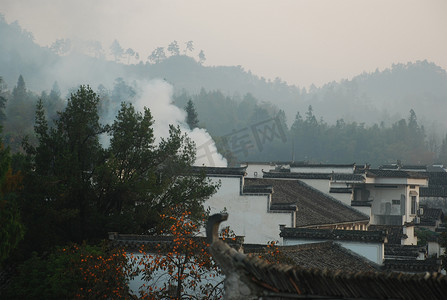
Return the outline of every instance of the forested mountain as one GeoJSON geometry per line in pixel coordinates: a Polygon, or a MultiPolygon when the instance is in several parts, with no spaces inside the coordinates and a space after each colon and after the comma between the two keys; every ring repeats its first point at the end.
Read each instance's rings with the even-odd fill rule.
{"type": "Polygon", "coordinates": [[[388,125],[404,116],[411,109],[417,111],[421,121],[427,125],[436,120],[447,129],[447,121],[444,116],[444,112],[447,111],[447,72],[435,64],[424,61],[418,61],[414,63],[394,64],[391,68],[381,71],[377,70],[372,73],[364,73],[355,77],[351,80],[345,80],[329,83],[320,88],[311,88],[309,92],[301,95],[302,104],[312,105],[317,113],[325,117],[327,121],[332,123],[341,118],[352,121],[363,122],[368,124],[384,122],[388,125]]]}
{"type": "Polygon", "coordinates": [[[240,66],[205,66],[203,50],[197,59],[187,55],[189,51],[180,51],[175,41],[167,48],[170,54],[165,53],[163,47],[156,48],[147,59],[141,58],[130,48],[125,51],[115,40],[112,50],[115,61],[106,60],[101,44],[91,42],[83,48],[70,46],[69,40],[57,40],[49,49],[34,44],[32,34],[21,29],[17,23],[7,24],[4,18],[0,17],[0,73],[1,80],[0,95],[4,100],[6,117],[4,123],[5,142],[15,150],[20,150],[21,139],[28,134],[32,139],[34,110],[38,99],[42,99],[50,121],[58,117],[57,112],[64,108],[67,93],[82,84],[90,84],[101,97],[100,115],[104,124],[115,116],[121,101],[135,101],[145,80],[160,78],[172,84],[174,92],[173,99],[175,105],[184,109],[189,99],[193,103],[198,114],[199,126],[207,129],[219,144],[221,151],[240,160],[307,160],[317,162],[367,162],[377,164],[400,159],[406,163],[428,163],[442,160],[447,129],[447,119],[443,116],[447,110],[447,72],[435,64],[425,61],[403,64],[396,64],[385,70],[361,74],[349,80],[334,81],[321,87],[312,86],[307,89],[290,85],[278,78],[272,81],[255,75],[240,66]],[[265,145],[261,145],[259,136],[254,145],[254,126],[265,121],[270,122],[283,131],[269,137],[265,145]],[[245,144],[251,151],[240,147],[237,152],[224,141],[232,137],[234,143],[235,133],[247,132],[252,144],[245,144]]]}

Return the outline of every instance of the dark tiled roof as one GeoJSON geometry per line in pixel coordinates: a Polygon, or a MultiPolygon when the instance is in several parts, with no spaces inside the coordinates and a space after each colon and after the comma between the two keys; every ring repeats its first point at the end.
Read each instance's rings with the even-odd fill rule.
{"type": "MultiPolygon", "coordinates": [[[[281,254],[289,264],[305,268],[311,268],[325,270],[329,270],[334,272],[339,271],[353,272],[358,271],[375,271],[379,270],[380,266],[357,254],[343,247],[332,241],[325,242],[290,246],[277,246],[281,254]]],[[[252,247],[244,245],[244,253],[255,254],[265,253],[266,246],[262,247],[252,247]]]]}
{"type": "Polygon", "coordinates": [[[416,170],[425,171],[427,170],[427,166],[425,165],[405,165],[391,164],[389,165],[383,165],[379,166],[379,169],[386,170],[416,170]]]}
{"type": "Polygon", "coordinates": [[[294,179],[319,179],[330,180],[332,173],[306,173],[286,172],[271,171],[267,172],[263,172],[263,178],[275,178],[294,179]]]}
{"type": "Polygon", "coordinates": [[[426,252],[424,247],[419,246],[415,245],[409,245],[389,244],[385,244],[385,256],[386,258],[390,258],[392,257],[397,258],[416,259],[419,255],[420,252],[426,252]]]}
{"type": "Polygon", "coordinates": [[[447,186],[447,172],[429,172],[427,173],[429,180],[429,187],[432,187],[447,186]]]}
{"type": "Polygon", "coordinates": [[[262,179],[246,178],[244,182],[248,185],[272,185],[274,191],[272,195],[272,204],[296,204],[298,208],[296,216],[296,226],[300,227],[318,225],[335,224],[356,222],[365,221],[369,221],[369,217],[364,214],[321,192],[298,180],[262,179]]]}
{"type": "Polygon", "coordinates": [[[387,165],[383,165],[379,166],[379,169],[394,170],[398,170],[400,166],[396,164],[391,164],[387,165]]]}
{"type": "Polygon", "coordinates": [[[366,171],[366,176],[369,177],[379,177],[400,178],[411,178],[420,179],[427,178],[427,175],[416,172],[409,171],[395,170],[370,169],[366,171]]]}
{"type": "Polygon", "coordinates": [[[331,187],[329,192],[332,193],[342,193],[351,194],[352,192],[352,188],[335,188],[331,187]]]}
{"type": "MultiPolygon", "coordinates": [[[[129,251],[137,251],[143,246],[145,251],[167,251],[171,250],[174,245],[174,236],[155,236],[149,235],[127,234],[121,234],[114,232],[109,232],[109,242],[112,247],[117,248],[125,249],[129,251]]],[[[241,236],[237,236],[234,242],[231,240],[227,243],[233,248],[239,250],[242,246],[244,239],[245,238],[241,236]]],[[[206,245],[206,237],[197,236],[190,238],[196,242],[200,245],[206,245]]]]}
{"type": "Polygon", "coordinates": [[[447,197],[447,184],[446,186],[442,187],[444,186],[424,187],[420,187],[420,197],[447,197]]]}
{"type": "MultiPolygon", "coordinates": [[[[439,272],[441,271],[441,260],[434,259],[418,260],[403,260],[389,259],[385,259],[384,263],[383,270],[388,271],[394,271],[414,273],[439,272]]],[[[447,292],[447,282],[444,287],[447,292]]],[[[422,299],[430,299],[432,298],[427,298],[423,297],[422,299]]]]}
{"type": "Polygon", "coordinates": [[[425,165],[403,165],[401,168],[401,169],[406,170],[416,170],[425,171],[427,170],[427,166],[425,165]]]}
{"type": "Polygon", "coordinates": [[[246,194],[248,193],[253,194],[269,194],[273,192],[273,187],[270,185],[250,185],[252,186],[245,185],[243,189],[243,193],[246,194]]]}
{"type": "Polygon", "coordinates": [[[436,208],[431,208],[425,205],[420,205],[420,209],[421,207],[423,209],[423,213],[421,216],[421,221],[429,219],[430,220],[441,220],[441,222],[444,218],[444,215],[442,209],[436,208]]]}
{"type": "Polygon", "coordinates": [[[341,181],[360,182],[364,182],[364,178],[362,175],[358,174],[349,174],[337,173],[333,173],[331,177],[331,180],[334,181],[341,181]]]}
{"type": "Polygon", "coordinates": [[[357,272],[331,271],[279,264],[271,264],[256,257],[249,257],[231,248],[217,238],[219,223],[229,216],[220,214],[211,216],[208,222],[207,235],[211,245],[210,250],[216,262],[222,269],[226,277],[225,286],[226,292],[230,292],[237,280],[237,286],[244,285],[244,294],[247,299],[256,297],[282,299],[291,298],[314,299],[318,298],[341,299],[447,299],[447,277],[439,273],[411,274],[375,272],[357,272]],[[229,276],[233,280],[228,280],[229,276]]]}
{"type": "Polygon", "coordinates": [[[201,174],[203,173],[207,175],[228,175],[239,176],[243,176],[245,175],[246,167],[203,167],[195,166],[191,168],[192,173],[196,173],[201,174]]]}
{"type": "Polygon", "coordinates": [[[429,165],[427,167],[427,172],[437,172],[446,173],[446,172],[443,167],[439,166],[435,166],[429,165]]]}
{"type": "Polygon", "coordinates": [[[368,231],[385,231],[387,235],[387,239],[389,244],[401,244],[401,240],[407,238],[407,235],[403,234],[403,226],[397,225],[371,225],[368,227],[368,231]]]}
{"type": "Polygon", "coordinates": [[[349,168],[347,167],[353,168],[355,167],[355,163],[351,164],[314,164],[303,162],[294,162],[289,165],[292,167],[297,167],[316,168],[349,168]]]}
{"type": "Polygon", "coordinates": [[[270,206],[270,210],[278,210],[293,211],[297,211],[298,209],[296,205],[292,204],[273,204],[270,206]]]}
{"type": "Polygon", "coordinates": [[[281,237],[286,238],[299,238],[303,239],[324,240],[332,240],[334,241],[339,240],[354,241],[371,242],[375,242],[384,243],[386,236],[386,231],[371,231],[349,230],[323,229],[297,228],[282,228],[280,234],[281,237]]]}

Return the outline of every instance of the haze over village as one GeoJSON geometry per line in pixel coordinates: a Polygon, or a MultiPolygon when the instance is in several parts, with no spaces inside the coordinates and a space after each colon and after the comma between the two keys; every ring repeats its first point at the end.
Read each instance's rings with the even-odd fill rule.
{"type": "Polygon", "coordinates": [[[2,1],[0,8],[0,289],[0,299],[292,299],[447,299],[445,214],[447,210],[447,9],[446,1],[223,1],[54,1],[2,1]]]}

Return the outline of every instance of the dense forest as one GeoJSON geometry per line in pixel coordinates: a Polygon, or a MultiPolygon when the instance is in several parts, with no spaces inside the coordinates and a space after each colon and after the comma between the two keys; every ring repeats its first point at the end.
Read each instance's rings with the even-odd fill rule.
{"type": "Polygon", "coordinates": [[[0,166],[0,266],[11,268],[12,279],[5,293],[11,299],[53,299],[92,298],[92,291],[109,299],[128,298],[127,275],[121,272],[126,261],[124,253],[112,250],[101,243],[108,232],[123,232],[166,236],[166,229],[179,232],[191,225],[182,223],[176,227],[173,220],[189,220],[197,230],[206,215],[201,203],[220,186],[209,182],[202,173],[188,176],[203,144],[194,144],[184,129],[191,133],[200,128],[206,129],[231,166],[246,161],[306,161],[314,163],[368,163],[374,166],[399,160],[406,164],[447,163],[447,122],[444,115],[447,110],[447,76],[445,70],[427,61],[393,65],[389,69],[362,74],[351,79],[307,88],[290,85],[278,78],[272,80],[257,76],[239,66],[207,66],[204,50],[193,56],[194,43],[189,40],[183,50],[175,40],[165,47],[158,47],[146,58],[114,41],[110,48],[113,60],[107,60],[103,46],[93,41],[83,43],[61,39],[56,41],[49,47],[41,47],[34,43],[32,34],[23,30],[16,22],[8,24],[0,14],[0,117],[1,133],[0,166]],[[153,94],[154,99],[146,99],[147,81],[160,78],[169,88],[153,94]],[[158,121],[168,123],[169,133],[162,137],[156,135],[158,121]],[[162,97],[178,110],[167,109],[157,121],[154,112],[166,106],[162,97]]]}
{"type": "Polygon", "coordinates": [[[33,133],[35,107],[39,98],[47,111],[50,123],[58,118],[58,112],[65,108],[67,97],[81,84],[90,84],[100,96],[99,116],[102,124],[108,125],[119,110],[121,101],[133,102],[139,99],[144,81],[160,78],[173,86],[172,102],[183,110],[190,99],[197,112],[199,126],[208,131],[231,163],[250,160],[293,160],[298,161],[383,164],[400,160],[406,163],[423,163],[445,162],[447,124],[443,114],[447,109],[447,72],[434,64],[426,61],[394,65],[385,70],[361,74],[349,80],[335,81],[320,87],[312,86],[307,88],[290,85],[278,78],[272,80],[257,76],[239,66],[205,66],[206,56],[202,49],[198,55],[192,40],[181,46],[175,40],[166,46],[154,49],[147,58],[115,41],[108,50],[97,42],[84,42],[58,39],[49,47],[41,47],[34,43],[32,34],[22,29],[17,22],[9,24],[0,17],[0,35],[4,43],[0,43],[0,67],[2,104],[5,108],[5,115],[0,117],[3,122],[4,142],[14,151],[22,151],[22,141],[25,136],[32,142],[36,139],[33,133]],[[257,134],[256,125],[270,131],[270,136],[257,134]],[[246,137],[235,144],[239,133],[246,137]],[[273,132],[269,121],[276,126],[277,132],[273,132]],[[112,60],[106,60],[108,52],[112,60]]]}

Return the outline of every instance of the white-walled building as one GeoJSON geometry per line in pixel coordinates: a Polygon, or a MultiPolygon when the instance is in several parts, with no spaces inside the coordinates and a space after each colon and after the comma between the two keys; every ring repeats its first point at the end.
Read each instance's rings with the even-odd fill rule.
{"type": "Polygon", "coordinates": [[[273,190],[272,186],[265,185],[254,187],[247,187],[244,182],[245,168],[219,168],[199,167],[195,170],[203,170],[208,178],[215,182],[220,182],[220,187],[217,192],[204,203],[205,209],[209,209],[211,214],[227,211],[231,217],[228,220],[227,224],[234,233],[238,236],[244,236],[245,243],[260,243],[265,244],[271,241],[280,241],[280,226],[294,227],[296,218],[296,206],[292,204],[290,205],[272,205],[272,194],[273,190]]]}
{"type": "Polygon", "coordinates": [[[386,241],[386,234],[382,231],[367,231],[345,230],[331,230],[295,228],[284,228],[280,231],[285,245],[299,245],[313,243],[319,243],[327,241],[332,241],[342,246],[347,249],[360,255],[377,264],[382,265],[385,259],[384,248],[384,244],[386,241]]]}

